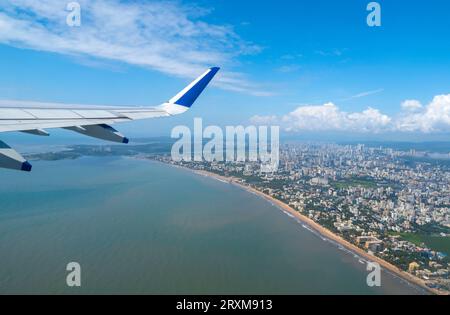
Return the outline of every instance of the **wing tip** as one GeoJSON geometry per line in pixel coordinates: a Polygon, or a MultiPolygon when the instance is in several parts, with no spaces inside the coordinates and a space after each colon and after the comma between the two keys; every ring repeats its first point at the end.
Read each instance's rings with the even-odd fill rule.
{"type": "Polygon", "coordinates": [[[26,161],[22,163],[21,170],[27,172],[31,172],[32,168],[32,165],[27,161],[26,161]]]}
{"type": "Polygon", "coordinates": [[[220,67],[211,67],[204,73],[189,85],[183,90],[170,100],[168,103],[190,108],[205,89],[210,82],[215,76],[220,69],[220,67]]]}

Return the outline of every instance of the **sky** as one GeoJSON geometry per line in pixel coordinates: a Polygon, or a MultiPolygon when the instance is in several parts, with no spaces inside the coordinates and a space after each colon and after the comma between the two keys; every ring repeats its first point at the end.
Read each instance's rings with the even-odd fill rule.
{"type": "MultiPolygon", "coordinates": [[[[408,140],[431,139],[437,135],[444,139],[450,130],[450,36],[450,2],[444,0],[422,1],[377,1],[381,7],[381,27],[368,27],[368,0],[328,1],[271,0],[123,1],[78,0],[81,10],[81,26],[69,27],[66,22],[68,1],[54,0],[1,0],[0,7],[0,100],[25,100],[47,102],[112,105],[157,105],[169,99],[208,67],[221,66],[221,73],[188,114],[175,118],[127,123],[116,128],[133,137],[156,136],[169,136],[171,128],[180,124],[193,125],[193,117],[202,117],[205,125],[269,124],[279,125],[285,134],[294,135],[317,134],[345,134],[357,137],[397,137],[408,140]]],[[[55,132],[58,137],[68,136],[68,132],[55,132]]]]}

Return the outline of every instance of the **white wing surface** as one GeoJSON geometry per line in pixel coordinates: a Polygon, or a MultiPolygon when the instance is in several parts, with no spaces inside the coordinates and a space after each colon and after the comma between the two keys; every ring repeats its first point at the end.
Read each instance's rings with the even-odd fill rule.
{"type": "MultiPolygon", "coordinates": [[[[9,101],[0,101],[0,132],[19,131],[44,136],[50,135],[44,129],[59,128],[65,128],[89,136],[105,140],[127,144],[129,140],[109,125],[117,123],[136,120],[164,117],[182,114],[190,108],[219,70],[218,66],[209,69],[169,101],[155,107],[124,107],[66,104],[53,104],[33,102],[9,101]]],[[[27,171],[31,171],[31,165],[24,158],[5,143],[0,140],[0,167],[27,171]]]]}

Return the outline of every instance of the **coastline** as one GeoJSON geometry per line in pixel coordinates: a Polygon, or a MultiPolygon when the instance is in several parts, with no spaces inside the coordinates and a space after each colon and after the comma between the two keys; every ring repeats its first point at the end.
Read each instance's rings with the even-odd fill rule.
{"type": "Polygon", "coordinates": [[[268,201],[290,216],[297,219],[302,223],[305,224],[315,232],[328,240],[336,243],[336,245],[341,246],[352,253],[368,261],[377,263],[385,270],[407,282],[418,287],[428,293],[436,295],[446,295],[445,293],[429,287],[426,285],[425,281],[415,276],[404,271],[392,264],[380,258],[370,254],[327,229],[306,216],[302,214],[283,202],[252,187],[241,183],[236,178],[223,176],[207,171],[197,170],[182,166],[163,162],[155,160],[151,160],[153,161],[162,163],[174,167],[189,171],[198,175],[208,177],[226,183],[232,184],[238,187],[256,195],[268,201]]]}

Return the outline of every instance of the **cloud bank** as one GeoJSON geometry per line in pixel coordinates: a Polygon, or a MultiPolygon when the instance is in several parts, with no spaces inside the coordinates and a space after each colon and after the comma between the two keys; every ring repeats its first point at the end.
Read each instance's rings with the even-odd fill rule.
{"type": "MultiPolygon", "coordinates": [[[[0,43],[18,47],[69,55],[97,58],[121,62],[131,65],[143,67],[174,76],[193,78],[210,66],[234,66],[239,56],[260,52],[259,47],[240,38],[231,26],[212,24],[204,21],[205,16],[209,13],[206,9],[177,2],[160,1],[142,2],[125,2],[118,0],[77,0],[81,7],[81,27],[69,27],[66,22],[67,15],[66,6],[69,1],[51,0],[10,0],[0,2],[0,43]]],[[[256,84],[250,81],[241,73],[223,71],[214,83],[223,89],[262,96],[269,94],[256,84]]]]}
{"type": "Polygon", "coordinates": [[[343,131],[369,133],[396,132],[418,132],[427,133],[446,132],[450,131],[450,94],[435,96],[431,102],[426,106],[422,106],[420,102],[416,100],[407,100],[401,104],[402,111],[396,116],[392,117],[382,113],[381,111],[370,107],[361,112],[347,112],[343,111],[333,103],[328,103],[321,105],[302,106],[283,116],[255,116],[250,119],[255,124],[278,124],[288,131],[296,132],[301,131],[343,131]]]}

